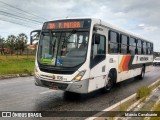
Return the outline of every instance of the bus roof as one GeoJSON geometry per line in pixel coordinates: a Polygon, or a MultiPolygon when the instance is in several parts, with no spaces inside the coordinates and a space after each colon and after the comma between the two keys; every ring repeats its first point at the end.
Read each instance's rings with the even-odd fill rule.
{"type": "Polygon", "coordinates": [[[125,34],[129,35],[138,39],[145,40],[143,41],[154,43],[145,38],[140,35],[137,34],[130,31],[126,30],[123,28],[121,28],[112,24],[111,24],[100,19],[98,19],[92,18],[92,23],[93,21],[96,25],[96,23],[100,25],[105,26],[105,27],[110,28],[119,32],[121,32],[125,34]]]}
{"type": "Polygon", "coordinates": [[[87,19],[91,19],[93,25],[94,24],[101,25],[105,27],[110,28],[119,32],[121,32],[125,34],[129,35],[137,39],[139,39],[143,40],[147,42],[154,43],[150,41],[140,35],[137,34],[130,31],[126,30],[123,28],[121,28],[112,24],[111,24],[100,19],[92,18],[67,18],[65,19],[58,19],[50,21],[44,22],[46,23],[55,21],[64,20],[78,20],[87,19]]]}

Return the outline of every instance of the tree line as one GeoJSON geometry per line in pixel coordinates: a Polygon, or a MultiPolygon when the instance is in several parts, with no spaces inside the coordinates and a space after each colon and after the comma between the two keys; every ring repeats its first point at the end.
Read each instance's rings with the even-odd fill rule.
{"type": "Polygon", "coordinates": [[[27,44],[28,38],[26,34],[22,33],[21,33],[17,36],[13,35],[9,35],[6,40],[5,38],[4,38],[0,36],[0,54],[2,55],[9,54],[13,55],[11,54],[18,54],[22,55],[24,51],[27,46],[27,44]]]}

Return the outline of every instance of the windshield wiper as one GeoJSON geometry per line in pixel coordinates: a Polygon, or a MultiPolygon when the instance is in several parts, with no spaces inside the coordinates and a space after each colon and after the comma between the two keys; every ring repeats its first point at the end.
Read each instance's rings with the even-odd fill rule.
{"type": "Polygon", "coordinates": [[[68,41],[71,36],[71,35],[76,33],[76,30],[74,28],[69,34],[69,35],[64,38],[64,46],[66,46],[68,41]]]}
{"type": "Polygon", "coordinates": [[[67,42],[68,40],[71,36],[71,35],[76,33],[76,31],[77,30],[73,29],[68,36],[63,39],[67,42]]]}

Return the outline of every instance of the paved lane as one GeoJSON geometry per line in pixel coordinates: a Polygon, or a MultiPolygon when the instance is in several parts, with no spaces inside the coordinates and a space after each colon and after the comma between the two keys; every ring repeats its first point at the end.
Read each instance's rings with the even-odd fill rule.
{"type": "Polygon", "coordinates": [[[140,86],[144,85],[148,85],[152,83],[157,80],[160,76],[159,71],[160,71],[160,67],[153,67],[153,71],[146,73],[144,80],[139,80],[131,79],[127,81],[119,83],[116,86],[112,91],[106,94],[102,94],[100,91],[96,91],[92,93],[86,95],[82,95],[81,97],[70,94],[68,97],[65,92],[62,91],[50,90],[48,88],[44,88],[35,86],[33,81],[33,77],[25,77],[15,78],[8,80],[0,80],[0,111],[43,111],[50,110],[55,111],[59,110],[66,111],[70,110],[73,111],[99,111],[104,109],[114,104],[127,97],[136,92],[136,91],[140,86]]]}

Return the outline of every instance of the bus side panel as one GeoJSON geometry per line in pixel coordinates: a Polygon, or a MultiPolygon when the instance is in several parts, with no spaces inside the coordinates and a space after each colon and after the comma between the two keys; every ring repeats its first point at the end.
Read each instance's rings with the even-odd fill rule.
{"type": "MultiPolygon", "coordinates": [[[[89,92],[102,88],[106,85],[108,74],[111,69],[114,68],[117,70],[118,62],[118,55],[106,55],[106,60],[103,61],[97,65],[93,68],[92,69],[90,75],[89,86],[88,90],[89,92]],[[105,72],[101,72],[104,66],[105,66],[105,72]]],[[[118,75],[117,76],[118,78],[118,75]]]]}
{"type": "Polygon", "coordinates": [[[149,59],[150,64],[146,66],[145,72],[149,72],[153,70],[153,64],[152,66],[153,60],[153,55],[151,55],[150,54],[149,59]]]}
{"type": "Polygon", "coordinates": [[[89,85],[88,91],[90,92],[101,88],[104,87],[104,84],[106,80],[106,67],[107,67],[106,63],[106,59],[105,59],[99,63],[90,70],[89,85]]]}
{"type": "MultiPolygon", "coordinates": [[[[94,67],[90,69],[89,84],[88,91],[90,92],[101,88],[104,87],[107,77],[107,70],[108,66],[107,61],[107,55],[106,55],[104,60],[103,60],[99,62],[96,63],[94,67]]],[[[94,26],[101,29],[99,30],[98,31],[97,29],[96,34],[99,34],[105,36],[106,40],[106,52],[107,54],[108,44],[108,29],[105,28],[105,27],[97,25],[94,26]]]]}
{"type": "Polygon", "coordinates": [[[129,69],[129,65],[131,64],[132,60],[132,56],[130,55],[118,55],[119,59],[117,60],[119,60],[118,69],[118,77],[117,82],[119,82],[125,80],[134,76],[134,72],[133,74],[129,69]]]}
{"type": "Polygon", "coordinates": [[[119,64],[118,68],[119,72],[118,71],[119,75],[119,79],[116,81],[118,82],[134,77],[141,74],[142,67],[144,64],[145,68],[145,72],[148,72],[152,70],[152,66],[151,64],[152,60],[152,56],[140,55],[134,55],[132,56],[128,54],[129,55],[119,55],[119,64]],[[128,58],[128,62],[127,60],[128,58]]]}

